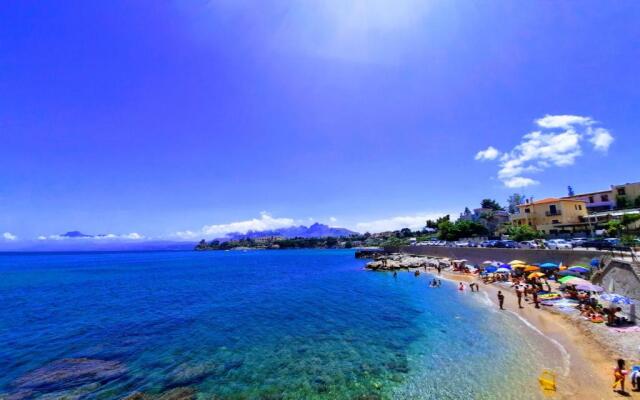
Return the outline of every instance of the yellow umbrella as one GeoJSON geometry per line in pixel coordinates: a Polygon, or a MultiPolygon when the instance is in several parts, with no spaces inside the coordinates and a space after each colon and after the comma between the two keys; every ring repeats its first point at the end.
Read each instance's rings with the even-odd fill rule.
{"type": "Polygon", "coordinates": [[[540,268],[536,266],[530,265],[525,267],[524,270],[526,272],[538,271],[540,268]]]}
{"type": "Polygon", "coordinates": [[[525,264],[525,262],[520,260],[513,260],[508,263],[508,264],[513,265],[511,266],[518,264],[525,264]]]}
{"type": "Polygon", "coordinates": [[[545,276],[545,274],[541,272],[534,272],[528,275],[528,279],[539,278],[545,276]]]}
{"type": "Polygon", "coordinates": [[[525,264],[517,264],[512,266],[514,267],[512,268],[519,269],[524,269],[528,266],[525,264]]]}

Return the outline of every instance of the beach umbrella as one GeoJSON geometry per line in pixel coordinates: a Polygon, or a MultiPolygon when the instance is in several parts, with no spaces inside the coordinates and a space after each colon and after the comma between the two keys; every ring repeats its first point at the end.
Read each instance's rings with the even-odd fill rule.
{"type": "Polygon", "coordinates": [[[568,268],[568,271],[577,272],[583,274],[588,273],[589,271],[589,269],[582,267],[576,266],[568,268]]]}
{"type": "Polygon", "coordinates": [[[558,266],[557,264],[548,262],[539,265],[540,267],[545,269],[548,268],[557,268],[558,266]]]}
{"type": "Polygon", "coordinates": [[[486,265],[494,264],[495,262],[496,261],[491,261],[487,260],[485,261],[481,264],[486,265]]]}
{"type": "Polygon", "coordinates": [[[556,275],[561,276],[576,276],[580,274],[577,271],[565,270],[562,271],[556,272],[556,275]]]}
{"type": "Polygon", "coordinates": [[[513,268],[518,269],[524,269],[528,266],[525,264],[515,264],[517,265],[512,265],[513,268]]]}
{"type": "Polygon", "coordinates": [[[534,272],[528,275],[528,279],[539,278],[545,276],[545,274],[541,272],[534,272]]]}
{"type": "Polygon", "coordinates": [[[612,293],[605,293],[601,295],[600,294],[600,299],[616,304],[624,304],[629,305],[634,303],[634,301],[628,297],[612,293]]]}
{"type": "Polygon", "coordinates": [[[527,264],[523,261],[519,260],[513,260],[508,263],[509,264],[513,266],[519,264],[527,264]]]}
{"type": "Polygon", "coordinates": [[[495,271],[498,273],[508,273],[513,272],[509,269],[505,268],[499,268],[495,271]]]}
{"type": "Polygon", "coordinates": [[[485,268],[485,271],[490,273],[495,272],[496,272],[498,268],[494,266],[490,266],[485,268]]]}
{"type": "Polygon", "coordinates": [[[577,278],[577,277],[573,279],[572,279],[569,281],[565,283],[565,284],[574,286],[584,284],[590,285],[592,283],[588,281],[581,278],[577,278]]]}
{"type": "Polygon", "coordinates": [[[524,271],[527,272],[539,271],[540,269],[540,267],[531,265],[524,267],[524,271]]]}
{"type": "Polygon", "coordinates": [[[574,276],[566,276],[557,280],[559,281],[557,282],[564,284],[568,282],[580,278],[578,278],[574,276]]]}
{"type": "Polygon", "coordinates": [[[580,285],[576,285],[576,289],[579,290],[583,291],[596,292],[601,292],[605,290],[601,287],[597,285],[591,284],[578,284],[580,285]]]}
{"type": "Polygon", "coordinates": [[[501,268],[512,269],[512,266],[508,264],[503,264],[499,266],[501,268]]]}

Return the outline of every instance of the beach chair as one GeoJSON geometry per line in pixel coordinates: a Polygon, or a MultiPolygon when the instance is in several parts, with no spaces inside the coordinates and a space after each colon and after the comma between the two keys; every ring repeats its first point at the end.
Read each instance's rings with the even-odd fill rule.
{"type": "Polygon", "coordinates": [[[542,391],[545,396],[553,396],[556,391],[556,374],[552,371],[548,369],[544,369],[538,379],[542,391]]]}

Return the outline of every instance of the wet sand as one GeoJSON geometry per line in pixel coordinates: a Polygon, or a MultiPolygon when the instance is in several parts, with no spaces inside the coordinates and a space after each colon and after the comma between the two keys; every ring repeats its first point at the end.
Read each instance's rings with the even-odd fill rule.
{"type": "MultiPolygon", "coordinates": [[[[612,372],[616,359],[620,357],[625,358],[629,367],[631,361],[622,355],[616,354],[613,349],[607,348],[589,336],[578,326],[568,319],[560,315],[541,309],[535,309],[533,302],[523,302],[523,309],[518,309],[517,298],[514,290],[505,288],[492,284],[485,284],[474,275],[463,274],[447,271],[442,271],[441,277],[455,282],[475,282],[479,284],[480,294],[484,292],[498,309],[497,291],[501,289],[505,297],[504,305],[505,311],[521,318],[532,327],[532,335],[535,328],[550,340],[550,346],[556,346],[555,350],[550,352],[550,356],[557,356],[559,351],[568,353],[569,359],[569,367],[566,375],[559,371],[557,375],[557,394],[552,398],[563,399],[611,399],[628,397],[617,393],[612,390],[612,372]]],[[[631,392],[631,385],[628,379],[626,389],[631,398],[640,398],[640,393],[631,392]]],[[[435,273],[434,269],[428,272],[435,273]]]]}

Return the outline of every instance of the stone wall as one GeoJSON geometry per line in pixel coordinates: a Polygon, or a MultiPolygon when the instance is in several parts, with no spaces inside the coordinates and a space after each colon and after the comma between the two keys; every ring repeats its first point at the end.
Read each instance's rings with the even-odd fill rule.
{"type": "Polygon", "coordinates": [[[410,254],[438,257],[447,257],[455,259],[466,259],[475,264],[479,264],[486,260],[496,260],[507,262],[516,259],[531,263],[538,263],[551,262],[558,263],[562,262],[564,265],[587,264],[594,258],[602,259],[607,253],[595,251],[579,250],[549,250],[527,249],[507,249],[485,248],[467,248],[427,246],[407,246],[401,248],[388,250],[410,254]]]}
{"type": "Polygon", "coordinates": [[[640,265],[633,263],[614,259],[601,271],[593,277],[593,281],[604,288],[605,291],[615,293],[636,299],[640,299],[640,265]]]}

